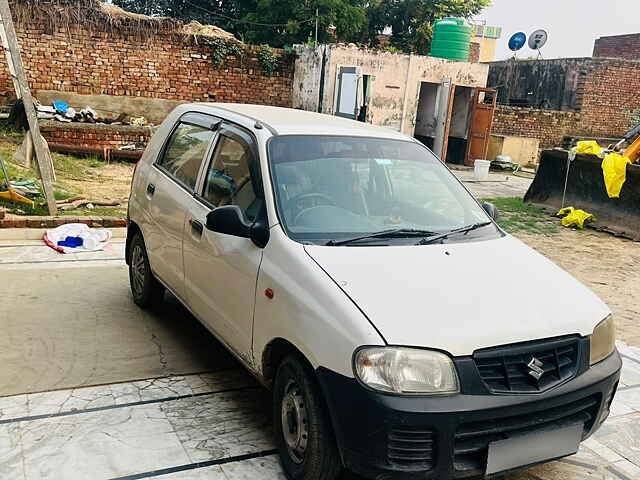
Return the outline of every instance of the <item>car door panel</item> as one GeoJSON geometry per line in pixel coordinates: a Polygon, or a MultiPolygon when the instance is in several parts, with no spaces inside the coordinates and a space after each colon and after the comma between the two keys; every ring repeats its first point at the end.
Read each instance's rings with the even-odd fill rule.
{"type": "Polygon", "coordinates": [[[184,284],[184,265],[182,248],[186,211],[192,199],[203,164],[215,135],[211,125],[215,125],[203,115],[187,113],[178,120],[161,153],[147,175],[145,184],[141,186],[144,192],[144,197],[151,220],[145,233],[145,239],[150,263],[155,275],[164,283],[182,300],[186,298],[184,284]]]}
{"type": "Polygon", "coordinates": [[[229,149],[223,148],[230,131],[228,127],[220,133],[209,167],[204,173],[202,189],[203,195],[193,198],[184,221],[184,238],[183,247],[185,271],[185,286],[188,303],[197,316],[213,331],[242,359],[250,366],[254,363],[251,353],[255,291],[262,252],[250,239],[235,237],[214,232],[204,228],[201,233],[193,227],[194,221],[206,226],[208,214],[216,207],[241,202],[243,211],[255,211],[255,196],[247,195],[245,188],[252,188],[252,180],[247,181],[246,176],[242,176],[240,165],[241,159],[229,157],[229,149]],[[224,185],[232,185],[233,193],[229,199],[220,192],[212,192],[208,187],[213,183],[224,185]]]}

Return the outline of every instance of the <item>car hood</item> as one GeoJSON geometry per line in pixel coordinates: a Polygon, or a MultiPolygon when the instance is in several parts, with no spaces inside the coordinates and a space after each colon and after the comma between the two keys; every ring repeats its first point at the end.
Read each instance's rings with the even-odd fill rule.
{"type": "Polygon", "coordinates": [[[477,349],[571,334],[590,335],[596,325],[610,313],[608,307],[591,291],[563,270],[513,237],[506,236],[495,240],[466,243],[421,246],[347,247],[305,246],[307,253],[334,280],[362,311],[387,342],[394,345],[427,347],[446,351],[455,356],[470,355],[477,349]]]}

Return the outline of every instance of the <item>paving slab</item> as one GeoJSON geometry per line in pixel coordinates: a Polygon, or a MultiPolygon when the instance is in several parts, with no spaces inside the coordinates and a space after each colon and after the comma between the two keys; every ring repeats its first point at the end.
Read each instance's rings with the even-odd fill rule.
{"type": "Polygon", "coordinates": [[[508,174],[490,173],[488,181],[477,181],[474,177],[473,171],[464,171],[456,170],[452,172],[457,176],[476,198],[483,199],[492,198],[523,197],[533,180],[508,174]]]}

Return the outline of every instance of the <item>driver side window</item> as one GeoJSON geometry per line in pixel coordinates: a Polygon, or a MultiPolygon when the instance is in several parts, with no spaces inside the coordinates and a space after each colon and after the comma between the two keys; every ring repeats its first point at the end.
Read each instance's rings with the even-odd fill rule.
{"type": "Polygon", "coordinates": [[[258,198],[255,193],[254,187],[251,177],[249,166],[254,157],[249,145],[242,141],[223,134],[220,138],[205,178],[203,198],[216,207],[230,205],[238,205],[248,221],[255,220],[260,206],[258,198]]]}

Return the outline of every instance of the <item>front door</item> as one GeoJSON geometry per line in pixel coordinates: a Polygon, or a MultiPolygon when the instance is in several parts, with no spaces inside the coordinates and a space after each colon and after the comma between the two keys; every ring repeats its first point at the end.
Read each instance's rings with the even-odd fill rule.
{"type": "Polygon", "coordinates": [[[474,97],[468,139],[467,152],[464,165],[473,166],[476,159],[486,160],[492,129],[494,114],[496,108],[497,96],[497,91],[493,89],[483,88],[477,88],[474,97]]]}
{"type": "Polygon", "coordinates": [[[352,119],[356,120],[360,112],[360,108],[362,104],[362,75],[359,67],[338,67],[336,82],[336,86],[334,102],[334,111],[336,116],[352,119]]]}
{"type": "Polygon", "coordinates": [[[206,229],[207,215],[216,207],[228,205],[238,205],[248,221],[252,222],[261,213],[264,206],[256,147],[253,138],[241,128],[224,124],[218,135],[214,151],[185,219],[183,251],[185,268],[185,282],[188,304],[197,316],[229,347],[249,365],[254,364],[251,353],[256,282],[263,251],[250,240],[213,232],[206,229]]]}
{"type": "Polygon", "coordinates": [[[202,122],[202,114],[188,113],[178,121],[165,147],[152,168],[145,186],[149,212],[151,217],[150,227],[145,233],[145,240],[151,266],[154,272],[179,298],[184,299],[184,271],[182,250],[183,232],[186,210],[192,198],[201,167],[214,135],[213,130],[202,122]]]}

